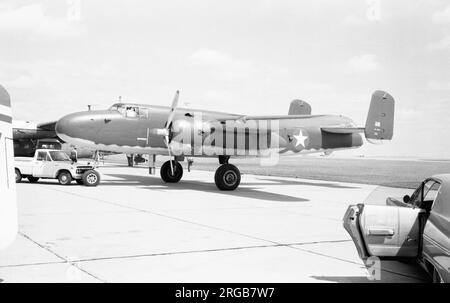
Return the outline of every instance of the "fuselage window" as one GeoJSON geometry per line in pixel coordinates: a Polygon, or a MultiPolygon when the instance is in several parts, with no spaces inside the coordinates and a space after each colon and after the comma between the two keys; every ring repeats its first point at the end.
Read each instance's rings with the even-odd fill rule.
{"type": "Polygon", "coordinates": [[[142,119],[148,119],[149,115],[149,109],[144,107],[140,107],[139,110],[139,118],[142,119]]]}
{"type": "Polygon", "coordinates": [[[138,117],[139,112],[139,108],[138,107],[128,106],[126,108],[126,117],[130,118],[134,118],[138,117]]]}
{"type": "Polygon", "coordinates": [[[118,104],[113,104],[115,105],[111,106],[109,110],[113,111],[117,111],[122,115],[125,117],[130,118],[148,119],[149,114],[148,116],[149,109],[144,107],[134,106],[136,105],[118,104]]]}

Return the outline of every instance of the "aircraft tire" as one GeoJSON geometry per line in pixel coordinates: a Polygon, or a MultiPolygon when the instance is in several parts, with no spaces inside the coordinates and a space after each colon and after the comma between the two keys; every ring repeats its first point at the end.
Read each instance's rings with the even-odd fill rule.
{"type": "Polygon", "coordinates": [[[39,178],[40,177],[36,177],[31,176],[27,177],[27,178],[30,183],[34,183],[38,182],[39,178]]]}
{"type": "Polygon", "coordinates": [[[239,169],[235,166],[231,164],[223,164],[216,170],[215,177],[215,183],[217,187],[221,190],[234,190],[239,186],[241,178],[241,175],[239,169]]]}
{"type": "Polygon", "coordinates": [[[182,165],[178,162],[174,162],[174,175],[172,175],[170,163],[170,161],[166,161],[161,167],[160,172],[161,178],[164,182],[169,183],[176,183],[180,181],[183,175],[183,169],[182,165]]]}
{"type": "Polygon", "coordinates": [[[69,185],[72,181],[72,177],[70,173],[71,172],[65,171],[61,171],[63,172],[59,173],[58,178],[59,184],[64,185],[69,185]]]}
{"type": "Polygon", "coordinates": [[[97,186],[100,182],[100,175],[97,171],[93,170],[89,170],[85,172],[84,173],[82,177],[82,181],[85,186],[97,186]]]}
{"type": "Polygon", "coordinates": [[[15,182],[17,183],[21,182],[22,178],[22,177],[21,173],[19,169],[15,168],[15,182]]]}

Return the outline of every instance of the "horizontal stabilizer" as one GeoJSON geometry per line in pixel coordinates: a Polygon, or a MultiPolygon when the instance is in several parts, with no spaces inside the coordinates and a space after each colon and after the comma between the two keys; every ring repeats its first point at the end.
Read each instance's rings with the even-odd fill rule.
{"type": "Polygon", "coordinates": [[[354,128],[336,127],[326,127],[320,129],[324,132],[338,134],[345,134],[360,133],[365,131],[365,128],[354,128]]]}

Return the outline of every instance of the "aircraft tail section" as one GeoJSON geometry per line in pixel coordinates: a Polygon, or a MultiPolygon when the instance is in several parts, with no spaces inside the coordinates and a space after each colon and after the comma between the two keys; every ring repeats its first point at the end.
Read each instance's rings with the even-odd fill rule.
{"type": "Polygon", "coordinates": [[[395,102],[393,98],[389,93],[382,91],[378,90],[373,93],[367,118],[364,131],[366,139],[385,140],[391,140],[393,136],[394,114],[395,102]]]}

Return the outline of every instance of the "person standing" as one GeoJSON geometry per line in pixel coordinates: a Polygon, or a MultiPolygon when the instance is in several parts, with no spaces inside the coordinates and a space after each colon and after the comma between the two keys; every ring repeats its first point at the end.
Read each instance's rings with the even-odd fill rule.
{"type": "Polygon", "coordinates": [[[78,155],[77,156],[77,151],[76,147],[74,148],[73,148],[71,152],[70,157],[72,161],[72,162],[77,163],[78,155]]]}

